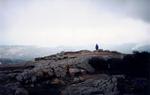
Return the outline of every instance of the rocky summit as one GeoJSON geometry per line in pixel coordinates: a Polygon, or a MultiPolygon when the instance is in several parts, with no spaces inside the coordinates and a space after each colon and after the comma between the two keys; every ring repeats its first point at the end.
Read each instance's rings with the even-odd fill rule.
{"type": "Polygon", "coordinates": [[[149,57],[150,59],[150,54],[146,52],[141,53],[137,52],[133,54],[124,54],[114,51],[108,51],[98,50],[94,51],[82,50],[83,51],[69,52],[63,52],[53,55],[37,58],[36,57],[34,61],[30,61],[26,63],[18,64],[0,64],[0,95],[149,95],[148,92],[149,85],[148,84],[149,74],[148,67],[150,62],[149,57]]]}

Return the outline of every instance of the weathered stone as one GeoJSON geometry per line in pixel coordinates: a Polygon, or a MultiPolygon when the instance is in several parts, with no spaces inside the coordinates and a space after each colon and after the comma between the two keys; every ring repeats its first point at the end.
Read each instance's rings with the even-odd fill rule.
{"type": "Polygon", "coordinates": [[[29,95],[27,90],[26,90],[22,88],[17,88],[19,89],[16,89],[15,95],[29,95]]]}
{"type": "Polygon", "coordinates": [[[74,84],[67,87],[64,91],[64,95],[96,95],[94,94],[98,95],[102,94],[107,95],[117,95],[118,93],[117,88],[116,90],[117,86],[116,83],[118,82],[116,81],[111,80],[114,78],[109,77],[106,79],[100,76],[100,75],[98,75],[94,77],[98,77],[96,79],[94,78],[90,78],[92,79],[85,80],[85,82],[74,84]]]}
{"type": "MultiPolygon", "coordinates": [[[[145,92],[147,88],[148,79],[146,77],[138,78],[129,78],[128,76],[121,72],[113,74],[109,71],[115,71],[117,70],[115,69],[112,70],[112,67],[116,68],[117,64],[118,60],[109,60],[109,59],[114,58],[118,58],[120,62],[121,59],[122,61],[122,56],[124,56],[124,54],[112,52],[110,51],[88,51],[82,50],[84,51],[70,52],[64,52],[53,55],[40,58],[36,59],[36,61],[30,62],[25,64],[17,65],[19,64],[7,65],[0,65],[0,95],[126,95],[136,95],[140,93],[142,94],[140,95],[150,95],[145,92]],[[110,61],[110,63],[113,61],[113,64],[110,64],[109,68],[105,69],[105,68],[101,67],[100,63],[101,61],[97,61],[91,62],[90,60],[94,58],[101,59],[102,59],[102,63],[103,62],[110,61]],[[137,92],[140,91],[139,93],[137,92]]],[[[103,63],[106,68],[108,64],[103,63]]],[[[118,70],[120,70],[120,66],[119,68],[118,70]]]]}

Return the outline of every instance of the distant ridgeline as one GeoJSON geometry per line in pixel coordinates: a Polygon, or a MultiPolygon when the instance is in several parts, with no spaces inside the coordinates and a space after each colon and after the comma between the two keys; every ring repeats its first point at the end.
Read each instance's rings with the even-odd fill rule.
{"type": "Polygon", "coordinates": [[[4,58],[0,58],[0,64],[9,64],[22,63],[27,62],[25,60],[17,59],[10,59],[4,58]]]}

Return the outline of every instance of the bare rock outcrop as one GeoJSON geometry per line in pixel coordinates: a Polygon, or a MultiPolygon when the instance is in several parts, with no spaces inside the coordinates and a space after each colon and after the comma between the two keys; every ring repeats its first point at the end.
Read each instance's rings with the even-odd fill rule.
{"type": "Polygon", "coordinates": [[[106,76],[102,75],[93,75],[95,76],[91,76],[91,78],[87,79],[83,82],[75,84],[69,85],[64,91],[64,95],[116,95],[118,94],[117,85],[117,79],[114,77],[112,77],[105,75],[106,76]]]}
{"type": "MultiPolygon", "coordinates": [[[[144,76],[134,76],[134,78],[133,78],[129,75],[128,74],[124,68],[129,68],[127,67],[131,65],[129,63],[127,64],[124,62],[128,62],[128,59],[124,59],[125,54],[117,53],[119,52],[101,51],[93,51],[81,50],[83,51],[71,52],[62,52],[54,55],[38,58],[37,58],[33,61],[21,64],[14,64],[0,65],[0,95],[146,95],[145,90],[146,92],[147,86],[148,78],[144,76]]],[[[135,57],[129,56],[130,60],[135,57]]],[[[146,62],[148,61],[143,61],[146,62]]]]}

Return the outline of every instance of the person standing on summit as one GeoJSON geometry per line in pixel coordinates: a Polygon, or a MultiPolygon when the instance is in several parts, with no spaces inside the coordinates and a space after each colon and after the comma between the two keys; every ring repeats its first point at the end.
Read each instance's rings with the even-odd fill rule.
{"type": "Polygon", "coordinates": [[[96,44],[95,49],[98,50],[99,48],[98,44],[96,44]]]}

